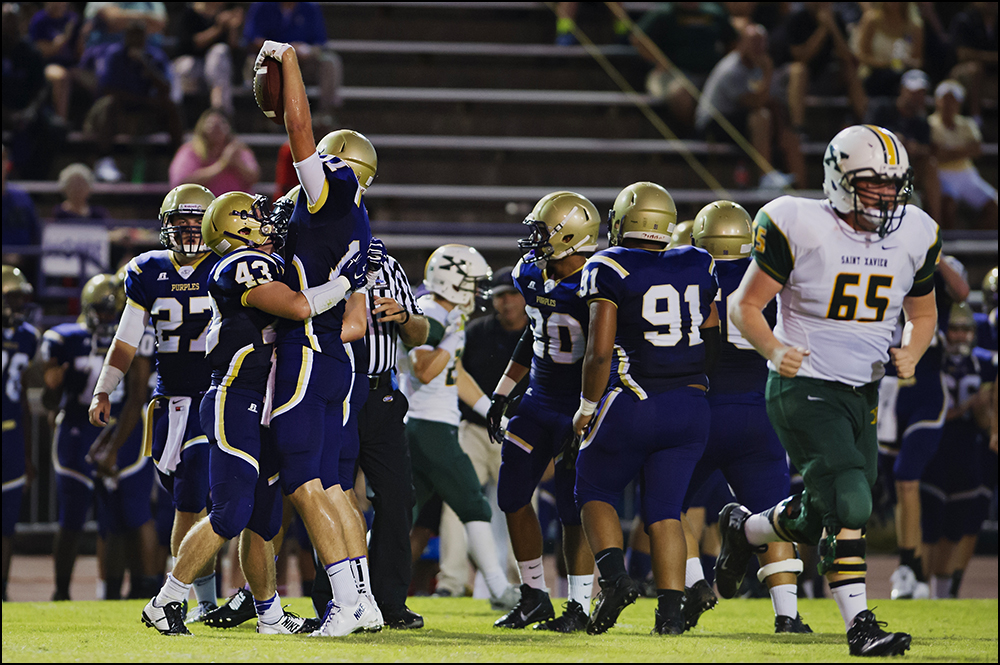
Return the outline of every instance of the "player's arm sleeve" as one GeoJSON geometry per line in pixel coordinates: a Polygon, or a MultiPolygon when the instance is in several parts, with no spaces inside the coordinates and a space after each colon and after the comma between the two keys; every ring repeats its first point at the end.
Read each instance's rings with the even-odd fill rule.
{"type": "Polygon", "coordinates": [[[931,292],[934,288],[934,276],[937,265],[940,260],[942,246],[942,242],[939,229],[935,229],[935,234],[934,241],[926,252],[923,263],[916,273],[913,285],[907,295],[909,297],[917,297],[925,295],[931,292]]]}
{"type": "Polygon", "coordinates": [[[529,324],[525,329],[515,348],[513,355],[512,353],[511,361],[525,367],[531,367],[533,356],[533,344],[534,340],[533,333],[531,326],[529,324]]]}
{"type": "Polygon", "coordinates": [[[303,160],[293,163],[298,178],[310,206],[314,205],[322,199],[327,188],[326,176],[322,161],[318,152],[314,152],[303,160]]]}
{"type": "Polygon", "coordinates": [[[794,264],[794,259],[788,239],[785,235],[764,209],[760,209],[753,223],[753,248],[751,254],[758,267],[771,277],[783,285],[787,282],[794,264]]]}
{"type": "Polygon", "coordinates": [[[428,316],[429,330],[425,345],[435,348],[439,345],[444,336],[445,326],[440,322],[433,318],[428,316]]]}
{"type": "Polygon", "coordinates": [[[115,338],[133,347],[138,348],[148,325],[150,317],[149,312],[132,300],[128,298],[116,332],[115,338]]]}

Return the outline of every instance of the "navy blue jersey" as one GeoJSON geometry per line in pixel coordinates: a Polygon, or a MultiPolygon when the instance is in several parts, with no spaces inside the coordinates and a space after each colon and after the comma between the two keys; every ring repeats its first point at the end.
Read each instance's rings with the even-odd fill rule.
{"type": "Polygon", "coordinates": [[[693,245],[658,251],[613,247],[597,253],[585,265],[580,292],[590,302],[600,299],[608,300],[617,306],[617,332],[611,370],[610,387],[620,387],[644,400],[649,393],[659,393],[690,384],[709,385],[705,373],[705,346],[699,328],[709,315],[719,287],[715,262],[709,253],[693,245]]]}
{"type": "Polygon", "coordinates": [[[589,304],[579,295],[580,281],[583,271],[579,270],[559,281],[547,279],[541,268],[536,264],[519,261],[512,271],[513,282],[524,298],[533,336],[533,358],[531,363],[528,393],[549,407],[558,410],[563,406],[571,411],[578,405],[581,388],[583,359],[586,348],[586,337],[589,325],[589,304]]]}
{"type": "Polygon", "coordinates": [[[988,350],[996,351],[998,348],[998,310],[994,309],[988,313],[979,313],[977,312],[973,314],[976,326],[976,342],[978,346],[988,350]]]}
{"type": "MultiPolygon", "coordinates": [[[[295,291],[322,284],[339,274],[340,267],[358,252],[367,253],[371,238],[369,219],[362,197],[362,191],[352,170],[347,163],[336,157],[323,155],[322,159],[326,178],[322,195],[314,205],[309,205],[306,195],[300,195],[290,220],[284,254],[289,264],[284,281],[295,291]]],[[[280,320],[277,341],[302,344],[316,351],[343,358],[347,356],[341,341],[342,320],[346,305],[344,301],[325,312],[302,322],[280,320]]]]}
{"type": "MultiPolygon", "coordinates": [[[[57,365],[68,364],[63,383],[63,392],[60,408],[67,423],[89,422],[88,410],[93,396],[93,391],[103,366],[104,356],[100,347],[106,350],[111,340],[95,340],[91,332],[78,322],[58,325],[45,332],[42,339],[41,354],[42,361],[54,360],[57,365]]],[[[126,381],[122,381],[109,396],[112,418],[118,417],[125,395],[126,381]]]]}
{"type": "MultiPolygon", "coordinates": [[[[996,353],[977,347],[971,355],[945,355],[943,364],[944,382],[948,391],[949,407],[956,407],[968,400],[978,392],[982,385],[992,383],[997,375],[996,353]]],[[[959,417],[945,422],[944,440],[949,441],[957,438],[974,439],[985,435],[984,431],[978,426],[970,410],[959,417]]]]}
{"type": "MultiPolygon", "coordinates": [[[[721,349],[717,366],[711,378],[711,395],[759,392],[764,392],[768,371],[767,362],[742,335],[737,327],[729,324],[727,315],[728,297],[737,290],[752,259],[748,258],[716,262],[719,285],[719,291],[716,297],[717,308],[720,319],[721,349]]],[[[772,301],[764,310],[765,318],[773,329],[776,319],[776,301],[772,301]]]]}
{"type": "Polygon", "coordinates": [[[213,316],[207,339],[207,352],[212,371],[212,385],[239,388],[265,393],[270,368],[275,337],[274,324],[277,317],[246,304],[246,295],[256,286],[283,279],[284,264],[281,258],[253,248],[242,248],[223,257],[215,266],[209,280],[209,293],[212,303],[213,316]]]}
{"type": "Polygon", "coordinates": [[[212,315],[208,286],[209,276],[219,257],[211,251],[203,255],[191,266],[177,264],[169,250],[155,250],[143,254],[129,262],[126,275],[125,288],[128,306],[134,306],[149,314],[149,322],[156,332],[156,369],[158,377],[154,395],[181,396],[195,396],[206,391],[210,385],[211,371],[206,355],[206,339],[212,315]]]}
{"type": "Polygon", "coordinates": [[[22,374],[36,354],[39,344],[39,332],[28,323],[21,323],[17,328],[3,328],[2,371],[2,387],[3,391],[2,402],[3,431],[5,434],[21,427],[22,407],[20,402],[22,385],[22,374]]]}

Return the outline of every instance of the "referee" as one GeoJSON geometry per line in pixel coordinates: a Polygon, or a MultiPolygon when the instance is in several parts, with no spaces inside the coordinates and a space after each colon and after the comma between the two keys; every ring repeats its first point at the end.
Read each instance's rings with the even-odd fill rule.
{"type": "Polygon", "coordinates": [[[373,492],[374,517],[369,546],[370,575],[373,593],[382,612],[386,628],[411,629],[424,627],[423,618],[405,606],[412,570],[409,534],[411,529],[414,494],[411,463],[403,420],[408,408],[407,400],[398,388],[396,368],[397,335],[407,347],[417,347],[426,341],[430,326],[416,302],[404,270],[393,257],[387,255],[368,294],[368,322],[365,340],[368,353],[369,396],[358,416],[360,443],[359,464],[373,492]]]}

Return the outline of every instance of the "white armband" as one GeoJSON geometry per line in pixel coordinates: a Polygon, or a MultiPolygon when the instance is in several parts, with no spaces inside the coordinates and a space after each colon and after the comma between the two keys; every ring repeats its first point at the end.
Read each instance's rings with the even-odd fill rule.
{"type": "Polygon", "coordinates": [[[497,394],[505,396],[509,396],[517,385],[508,375],[504,374],[501,378],[493,394],[497,394]]]}
{"type": "Polygon", "coordinates": [[[473,411],[482,417],[486,419],[491,403],[490,398],[483,394],[472,407],[473,411]]]}
{"type": "Polygon", "coordinates": [[[135,348],[138,348],[144,334],[149,316],[147,311],[132,304],[128,301],[125,307],[122,315],[115,335],[115,339],[119,340],[135,348]]]}
{"type": "Polygon", "coordinates": [[[591,401],[585,398],[581,395],[580,405],[578,411],[581,415],[586,416],[590,416],[595,412],[596,408],[597,402],[591,401]]]}
{"type": "Polygon", "coordinates": [[[315,204],[322,195],[324,183],[326,182],[326,176],[321,158],[317,151],[299,162],[295,162],[293,165],[297,173],[299,181],[310,205],[315,204]]]}
{"type": "Polygon", "coordinates": [[[115,390],[125,374],[119,369],[109,364],[105,364],[100,374],[94,390],[94,395],[105,393],[109,395],[115,390]]]}
{"type": "Polygon", "coordinates": [[[305,289],[300,292],[306,297],[310,310],[311,316],[315,316],[324,312],[335,306],[344,299],[350,287],[350,283],[346,277],[340,276],[321,285],[305,289]]]}
{"type": "Polygon", "coordinates": [[[456,331],[445,336],[438,345],[436,348],[446,350],[451,356],[455,356],[459,346],[464,343],[464,332],[456,331]]]}

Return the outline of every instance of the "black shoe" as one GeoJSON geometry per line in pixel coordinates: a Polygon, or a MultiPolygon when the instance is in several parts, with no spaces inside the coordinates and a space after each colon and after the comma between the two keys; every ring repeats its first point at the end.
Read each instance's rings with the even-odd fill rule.
{"type": "Polygon", "coordinates": [[[887,624],[877,620],[873,612],[869,610],[864,610],[857,615],[847,633],[850,655],[855,656],[883,656],[902,655],[910,646],[912,637],[907,633],[888,633],[881,628],[887,624]]]}
{"type": "Polygon", "coordinates": [[[775,616],[775,634],[786,633],[811,633],[813,632],[809,626],[803,622],[801,616],[797,614],[795,618],[784,616],[775,616]]]}
{"type": "Polygon", "coordinates": [[[651,634],[658,635],[679,635],[686,631],[686,620],[684,611],[674,616],[663,615],[658,607],[655,612],[655,621],[654,628],[651,634]]]}
{"type": "Polygon", "coordinates": [[[563,633],[572,633],[586,630],[588,619],[587,613],[580,603],[571,600],[563,604],[564,611],[561,616],[545,621],[541,622],[534,626],[534,630],[541,630],[558,632],[563,633]]]}
{"type": "Polygon", "coordinates": [[[601,587],[594,610],[588,622],[587,633],[593,635],[602,634],[613,626],[623,609],[634,602],[638,598],[640,589],[637,583],[626,574],[621,576],[612,582],[600,577],[599,582],[601,587]]]}
{"type": "Polygon", "coordinates": [[[385,628],[402,630],[411,629],[419,629],[424,627],[424,621],[422,616],[414,612],[404,605],[400,611],[383,611],[383,619],[385,628]]]}
{"type": "Polygon", "coordinates": [[[715,607],[718,601],[716,594],[706,580],[702,579],[697,582],[691,587],[685,589],[684,616],[685,630],[689,630],[697,625],[701,615],[715,607]]]}
{"type": "Polygon", "coordinates": [[[156,606],[154,597],[147,603],[142,612],[141,619],[146,626],[154,628],[164,635],[170,636],[185,635],[192,635],[185,625],[186,608],[182,602],[171,602],[161,607],[156,606]]]}
{"type": "Polygon", "coordinates": [[[723,598],[730,599],[736,596],[742,584],[750,558],[755,552],[766,550],[766,546],[757,549],[748,543],[744,531],[744,524],[752,514],[743,506],[734,502],[728,504],[720,511],[719,522],[721,549],[715,565],[716,583],[719,593],[723,598]]]}
{"type": "Polygon", "coordinates": [[[229,628],[237,626],[251,619],[256,618],[256,611],[252,596],[246,589],[242,588],[235,592],[227,601],[216,609],[204,615],[203,624],[215,628],[229,628]]]}
{"type": "Polygon", "coordinates": [[[517,603],[506,615],[495,621],[494,627],[501,628],[522,629],[530,625],[554,618],[554,611],[548,593],[534,588],[522,583],[520,587],[520,598],[517,603]]]}

